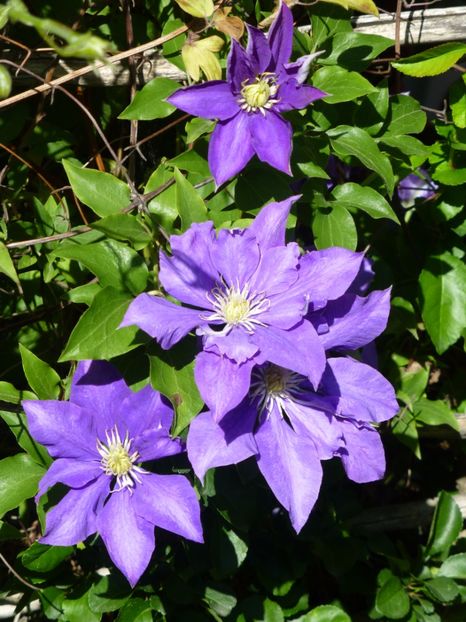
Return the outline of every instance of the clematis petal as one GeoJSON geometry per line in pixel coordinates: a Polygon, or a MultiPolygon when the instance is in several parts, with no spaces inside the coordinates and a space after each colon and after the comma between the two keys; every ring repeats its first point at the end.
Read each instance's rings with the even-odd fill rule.
{"type": "Polygon", "coordinates": [[[383,478],[385,471],[385,455],[383,445],[378,432],[372,428],[364,426],[357,426],[352,422],[341,418],[340,422],[345,442],[345,449],[340,452],[340,456],[342,460],[345,470],[349,478],[354,481],[360,483],[372,482],[383,478]]]}
{"type": "Polygon", "coordinates": [[[275,67],[280,68],[283,64],[287,63],[291,55],[293,38],[293,19],[291,11],[283,0],[281,0],[279,11],[268,32],[268,38],[274,61],[275,67]]]}
{"type": "Polygon", "coordinates": [[[257,413],[256,409],[245,400],[240,406],[229,412],[218,424],[210,412],[201,413],[191,422],[187,440],[188,457],[198,478],[203,481],[206,473],[209,469],[238,463],[252,456],[257,454],[257,447],[252,432],[257,413]]]}
{"type": "Polygon", "coordinates": [[[210,140],[208,152],[208,160],[211,171],[217,186],[219,186],[239,173],[246,165],[254,154],[254,150],[252,146],[248,120],[248,115],[240,112],[237,115],[225,121],[219,121],[216,126],[210,140]]]}
{"type": "Polygon", "coordinates": [[[265,34],[259,29],[248,24],[246,24],[248,32],[248,45],[247,43],[246,53],[250,61],[250,66],[255,74],[259,74],[265,72],[269,65],[272,57],[269,43],[265,34]]]}
{"type": "Polygon", "coordinates": [[[380,422],[390,419],[398,412],[399,408],[393,387],[380,373],[371,367],[348,357],[328,358],[327,367],[322,378],[321,389],[329,396],[338,396],[338,409],[342,414],[355,420],[380,422]]]}
{"type": "Polygon", "coordinates": [[[248,392],[250,385],[251,371],[254,364],[252,360],[239,365],[225,356],[219,356],[211,352],[201,352],[196,356],[195,371],[195,379],[201,395],[206,404],[211,411],[216,422],[241,402],[248,392]]]}
{"type": "Polygon", "coordinates": [[[249,233],[255,237],[259,244],[261,251],[276,246],[282,246],[285,244],[286,224],[292,205],[301,198],[301,195],[294,195],[289,198],[279,202],[272,202],[263,207],[251,224],[248,229],[249,233]]]}
{"type": "Polygon", "coordinates": [[[294,530],[298,533],[305,524],[318,497],[322,478],[322,467],[313,441],[307,437],[297,433],[289,426],[275,408],[260,426],[255,435],[259,453],[257,461],[260,470],[279,502],[288,510],[294,530]]]}
{"type": "Polygon", "coordinates": [[[63,402],[52,400],[26,400],[22,404],[27,417],[29,430],[34,439],[46,447],[52,457],[67,458],[74,458],[80,460],[89,460],[98,457],[96,446],[96,431],[93,418],[87,411],[69,402],[63,402]]]}
{"type": "MultiPolygon", "coordinates": [[[[365,298],[351,294],[346,294],[336,300],[329,302],[325,308],[324,313],[328,326],[328,332],[321,335],[321,340],[326,350],[332,349],[353,350],[361,347],[373,341],[386,328],[390,307],[390,289],[380,291],[374,291],[365,298]]],[[[311,323],[313,313],[309,317],[311,323]]]]}
{"type": "Polygon", "coordinates": [[[134,498],[127,489],[110,495],[107,502],[98,514],[96,524],[111,559],[129,581],[133,588],[149,564],[155,545],[154,526],[143,517],[137,515],[134,498]]]}
{"type": "Polygon", "coordinates": [[[296,80],[298,84],[303,84],[307,79],[312,61],[317,57],[323,53],[323,51],[319,51],[314,53],[300,57],[295,61],[284,65],[281,76],[285,82],[288,78],[292,78],[296,80]]]}
{"type": "Polygon", "coordinates": [[[356,253],[344,248],[333,247],[327,249],[309,252],[302,257],[300,263],[300,275],[295,287],[307,292],[311,301],[322,301],[333,300],[343,295],[351,285],[358,273],[363,259],[363,253],[356,253]]]}
{"type": "Polygon", "coordinates": [[[249,282],[251,277],[257,268],[260,260],[260,250],[256,240],[250,236],[247,230],[232,229],[234,230],[222,229],[218,232],[218,237],[212,252],[212,258],[226,285],[238,287],[242,289],[245,284],[249,282]]]}
{"type": "Polygon", "coordinates": [[[283,330],[273,327],[257,327],[252,337],[253,342],[257,344],[264,359],[286,369],[290,369],[308,377],[314,387],[318,386],[325,367],[325,353],[315,330],[308,321],[303,321],[295,327],[289,330],[283,330]]]}
{"type": "Polygon", "coordinates": [[[230,359],[236,364],[241,365],[252,359],[256,355],[258,348],[251,340],[250,335],[240,327],[233,327],[229,333],[217,332],[210,329],[198,329],[197,334],[203,336],[203,347],[204,351],[213,353],[230,359]]]}
{"type": "Polygon", "coordinates": [[[169,349],[197,326],[207,324],[200,317],[200,311],[179,306],[163,298],[143,293],[136,297],[129,306],[119,327],[136,325],[158,341],[163,349],[169,349]]]}
{"type": "Polygon", "coordinates": [[[193,223],[189,229],[181,235],[174,235],[169,238],[173,256],[169,257],[164,253],[160,252],[160,268],[159,275],[160,281],[167,292],[184,303],[204,308],[207,302],[206,293],[212,290],[219,276],[211,258],[211,253],[215,240],[215,230],[211,221],[201,223],[193,223]]]}
{"type": "Polygon", "coordinates": [[[84,487],[77,489],[71,489],[56,506],[49,510],[46,516],[46,530],[44,536],[40,539],[41,543],[60,546],[70,546],[83,541],[97,531],[96,516],[96,511],[103,502],[109,491],[109,477],[101,476],[84,487]]]}
{"type": "Polygon", "coordinates": [[[274,107],[274,110],[281,112],[285,112],[294,109],[301,109],[305,108],[314,101],[322,98],[328,95],[326,92],[308,85],[301,85],[295,79],[291,79],[281,84],[278,95],[280,100],[274,107]]]}
{"type": "Polygon", "coordinates": [[[131,391],[125,382],[120,373],[114,366],[105,361],[80,361],[78,365],[72,381],[70,396],[70,402],[75,404],[92,413],[98,435],[100,438],[115,424],[116,410],[123,400],[131,395],[131,391]]]}
{"type": "Polygon", "coordinates": [[[231,86],[231,90],[235,96],[238,96],[241,90],[243,81],[254,80],[255,75],[248,55],[242,46],[234,39],[232,39],[230,51],[227,60],[227,79],[231,86]]]}
{"type": "Polygon", "coordinates": [[[213,120],[217,119],[224,120],[231,118],[238,112],[238,104],[234,95],[228,82],[219,80],[212,80],[201,84],[191,86],[177,90],[167,98],[168,102],[179,109],[192,115],[213,120]]]}
{"type": "Polygon", "coordinates": [[[262,254],[257,270],[253,276],[248,281],[252,291],[261,291],[266,292],[267,297],[280,294],[287,290],[292,283],[298,279],[298,266],[300,254],[299,247],[294,242],[287,245],[275,247],[264,250],[261,247],[262,254]]]}
{"type": "Polygon", "coordinates": [[[342,436],[340,427],[333,414],[330,400],[326,405],[326,411],[316,407],[312,402],[308,404],[291,400],[287,400],[285,404],[285,410],[296,433],[308,436],[314,443],[316,447],[319,459],[330,459],[337,451],[342,444],[342,436]]]}
{"type": "Polygon", "coordinates": [[[258,113],[249,115],[249,128],[251,136],[252,146],[260,160],[291,176],[290,161],[292,146],[292,128],[290,123],[277,114],[272,109],[264,114],[258,113]]]}
{"type": "Polygon", "coordinates": [[[91,460],[81,461],[75,459],[63,458],[59,458],[52,463],[47,471],[40,481],[38,493],[36,496],[37,501],[47,490],[56,484],[60,483],[73,488],[82,488],[103,474],[98,461],[91,460]]]}
{"type": "Polygon", "coordinates": [[[136,513],[151,523],[157,526],[197,542],[203,542],[203,536],[200,518],[200,507],[194,490],[186,477],[179,475],[160,475],[151,473],[145,476],[142,485],[136,487],[132,500],[136,513]]]}
{"type": "Polygon", "coordinates": [[[139,455],[139,460],[143,462],[177,454],[184,450],[180,439],[171,439],[170,430],[173,418],[173,409],[167,399],[163,397],[149,385],[135,393],[132,393],[118,405],[117,414],[115,421],[122,438],[128,430],[129,437],[134,441],[134,446],[139,455]]]}

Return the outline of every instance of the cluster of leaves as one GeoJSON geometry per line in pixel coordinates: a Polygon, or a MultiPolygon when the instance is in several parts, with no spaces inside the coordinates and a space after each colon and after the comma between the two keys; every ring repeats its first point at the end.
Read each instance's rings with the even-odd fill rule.
{"type": "MultiPolygon", "coordinates": [[[[184,620],[343,622],[372,619],[415,621],[463,620],[466,612],[466,557],[460,510],[446,490],[454,490],[464,465],[459,415],[466,411],[466,395],[461,365],[466,327],[465,208],[466,160],[466,88],[460,77],[450,88],[445,116],[428,120],[418,100],[371,70],[373,62],[393,46],[393,40],[353,31],[349,15],[340,7],[320,3],[295,9],[300,24],[311,24],[311,30],[295,30],[295,57],[319,51],[309,81],[330,95],[305,110],[286,114],[295,127],[291,178],[254,160],[241,175],[216,191],[207,162],[207,146],[213,122],[187,118],[164,100],[181,85],[167,77],[156,77],[131,97],[130,88],[81,89],[78,100],[106,136],[104,144],[82,108],[60,91],[52,99],[23,101],[0,111],[0,181],[3,215],[0,233],[0,286],[2,346],[0,394],[0,535],[2,560],[14,568],[0,578],[1,597],[21,594],[17,610],[40,603],[43,619],[70,621],[113,619],[121,621],[184,620]],[[43,546],[35,541],[44,526],[44,514],[62,492],[53,489],[36,508],[32,498],[51,458],[29,435],[20,400],[66,398],[75,360],[112,359],[135,389],[149,382],[172,401],[176,413],[173,434],[184,435],[191,419],[204,408],[193,378],[193,355],[188,341],[166,353],[134,327],[117,329],[129,304],[138,293],[158,290],[158,249],[167,247],[167,235],[185,231],[194,222],[212,220],[217,227],[243,226],[271,199],[282,200],[298,190],[303,196],[289,221],[290,234],[319,249],[336,245],[368,251],[374,262],[376,288],[393,285],[392,311],[387,334],[378,341],[379,367],[395,386],[401,407],[399,416],[382,430],[389,465],[385,482],[357,488],[345,480],[337,463],[328,462],[320,499],[303,533],[297,538],[252,464],[210,472],[203,487],[196,482],[202,503],[206,545],[188,544],[161,532],[151,567],[134,592],[114,570],[99,539],[72,548],[43,546]],[[434,196],[403,209],[395,189],[399,182],[423,165],[438,186],[434,196]],[[429,510],[406,524],[389,525],[390,505],[441,494],[428,534],[429,510]],[[378,526],[369,518],[378,506],[388,506],[378,526]],[[138,127],[140,142],[128,142],[129,125],[138,127]]],[[[169,35],[183,26],[186,15],[172,1],[129,3],[46,0],[36,9],[39,19],[56,18],[83,31],[90,29],[120,49],[127,47],[128,11],[131,15],[132,46],[163,35],[162,55],[182,70],[187,34],[169,35]]],[[[454,65],[466,50],[458,43],[401,60],[395,67],[409,76],[435,75],[454,65]]],[[[268,20],[273,4],[243,0],[233,8],[236,18],[250,23],[268,20]]],[[[5,34],[29,47],[40,46],[43,29],[9,21],[5,34]]],[[[170,461],[166,469],[187,473],[186,461],[170,461]]],[[[220,66],[225,64],[226,44],[220,54],[220,66]]]]}

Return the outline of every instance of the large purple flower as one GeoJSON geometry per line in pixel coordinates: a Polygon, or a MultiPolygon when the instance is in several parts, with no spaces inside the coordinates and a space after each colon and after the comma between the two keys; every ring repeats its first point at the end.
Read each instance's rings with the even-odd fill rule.
{"type": "Polygon", "coordinates": [[[219,418],[240,402],[249,389],[251,369],[256,364],[267,361],[307,376],[314,386],[318,385],[325,366],[325,356],[323,344],[311,322],[304,318],[307,312],[341,296],[348,288],[358,273],[363,258],[361,254],[337,248],[311,252],[301,259],[297,244],[285,244],[285,230],[288,213],[295,197],[285,201],[267,205],[247,229],[220,230],[217,236],[211,222],[193,224],[187,232],[170,238],[172,257],[160,253],[160,281],[168,293],[190,307],[180,306],[161,297],[141,294],[130,304],[121,326],[135,324],[157,340],[163,348],[169,348],[194,328],[202,335],[204,352],[197,357],[196,375],[201,377],[206,402],[219,418]],[[233,382],[227,395],[219,393],[217,388],[224,375],[233,382]],[[209,351],[220,355],[220,364],[212,368],[210,364],[209,351]]]}
{"type": "Polygon", "coordinates": [[[47,513],[46,530],[41,542],[54,545],[74,545],[96,532],[100,534],[112,560],[133,586],[147,567],[155,546],[154,525],[198,542],[203,541],[199,507],[195,492],[185,476],[154,474],[142,467],[141,463],[176,454],[183,450],[179,440],[170,438],[169,431],[174,412],[158,393],[148,386],[136,393],[132,392],[115,369],[106,362],[80,362],[74,377],[69,401],[24,401],[23,406],[27,415],[30,433],[38,442],[44,445],[55,460],[39,484],[39,497],[58,482],[71,488],[56,506],[47,513]]]}
{"type": "MultiPolygon", "coordinates": [[[[191,423],[187,442],[188,456],[198,477],[202,479],[209,468],[234,464],[254,455],[259,468],[279,502],[288,510],[294,528],[298,533],[305,524],[318,496],[322,477],[321,461],[335,456],[341,458],[348,477],[357,482],[368,482],[382,478],[385,468],[385,459],[382,443],[373,423],[384,421],[394,416],[398,409],[393,388],[383,376],[372,368],[351,358],[328,358],[326,369],[317,390],[300,374],[268,363],[253,368],[251,390],[243,401],[218,423],[210,411],[197,416],[191,423]]],[[[218,391],[229,391],[229,385],[220,386],[218,391]]]]}
{"type": "Polygon", "coordinates": [[[248,44],[246,51],[237,41],[233,39],[227,67],[227,81],[216,80],[178,90],[168,98],[169,102],[182,110],[199,117],[218,120],[210,141],[208,159],[212,173],[218,186],[234,176],[245,167],[255,153],[261,160],[290,175],[290,158],[292,147],[292,126],[281,116],[282,112],[304,108],[316,99],[323,98],[327,94],[304,83],[308,75],[310,63],[315,54],[299,58],[296,62],[290,63],[293,35],[293,18],[290,10],[283,1],[276,18],[272,24],[267,36],[256,28],[248,25],[248,44]]]}

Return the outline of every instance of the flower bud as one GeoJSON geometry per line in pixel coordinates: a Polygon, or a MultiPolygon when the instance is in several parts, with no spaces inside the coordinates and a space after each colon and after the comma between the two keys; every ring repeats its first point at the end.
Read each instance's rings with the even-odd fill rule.
{"type": "Polygon", "coordinates": [[[209,17],[214,12],[214,7],[213,0],[175,0],[180,7],[186,12],[194,17],[203,18],[209,17]]]}
{"type": "Polygon", "coordinates": [[[8,97],[11,93],[12,81],[10,74],[5,66],[0,64],[0,100],[8,97]]]}

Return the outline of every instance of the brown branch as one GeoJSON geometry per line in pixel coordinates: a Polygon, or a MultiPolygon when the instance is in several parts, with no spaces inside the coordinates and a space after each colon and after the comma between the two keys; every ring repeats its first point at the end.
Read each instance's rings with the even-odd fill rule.
{"type": "Polygon", "coordinates": [[[0,552],[0,559],[3,563],[8,569],[15,577],[15,578],[27,587],[35,591],[42,591],[42,588],[39,587],[32,584],[28,582],[20,576],[18,572],[14,569],[5,557],[0,552]]]}
{"type": "Polygon", "coordinates": [[[57,191],[51,183],[47,179],[37,168],[37,167],[25,159],[21,156],[13,149],[7,146],[0,142],[0,148],[1,148],[8,152],[11,156],[15,158],[33,171],[41,180],[51,191],[52,193],[56,193],[57,191]]]}
{"type": "Polygon", "coordinates": [[[48,91],[57,87],[69,81],[103,67],[109,64],[113,64],[130,57],[134,55],[140,54],[155,47],[157,47],[187,31],[188,27],[185,25],[168,34],[146,43],[114,55],[103,61],[99,61],[76,70],[66,75],[15,95],[0,102],[0,109],[6,107],[40,93],[48,91]]]}

